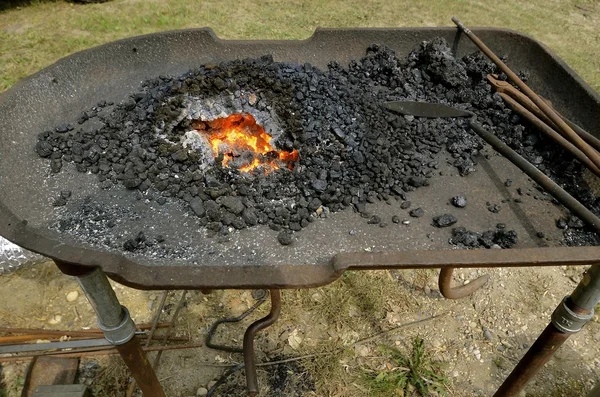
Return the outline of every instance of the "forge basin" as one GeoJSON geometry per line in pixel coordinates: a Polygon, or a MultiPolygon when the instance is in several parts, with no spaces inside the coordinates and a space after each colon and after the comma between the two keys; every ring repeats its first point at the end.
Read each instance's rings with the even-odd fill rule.
{"type": "MultiPolygon", "coordinates": [[[[443,150],[437,156],[440,173],[430,178],[430,185],[409,193],[409,199],[425,210],[425,216],[418,218],[410,217],[399,201],[371,203],[372,211],[388,222],[387,228],[369,224],[356,213],[349,209],[318,219],[296,235],[294,244],[284,247],[277,242],[277,233],[263,225],[235,232],[225,244],[206,238],[184,205],[163,206],[138,200],[124,188],[100,189],[96,176],[68,169],[50,176],[47,162],[33,151],[40,132],[76,118],[100,100],[119,102],[138,89],[142,81],[162,75],[177,76],[203,64],[272,55],[275,61],[312,64],[323,69],[333,60],[345,66],[350,60],[360,58],[371,43],[389,46],[402,58],[423,41],[443,36],[459,57],[477,49],[453,28],[403,28],[398,29],[318,29],[311,38],[301,41],[227,41],[218,39],[210,29],[175,31],[130,38],[74,54],[23,80],[0,96],[0,235],[25,248],[63,262],[85,266],[100,266],[112,277],[128,285],[149,289],[283,287],[307,287],[329,283],[341,274],[332,259],[338,253],[438,250],[449,249],[450,228],[440,229],[430,225],[433,216],[451,212],[460,220],[456,225],[475,230],[488,230],[503,222],[519,234],[518,248],[557,246],[562,242],[562,232],[555,227],[555,221],[564,214],[564,209],[548,200],[538,200],[541,194],[517,168],[487,147],[479,157],[478,171],[462,178],[451,164],[451,156],[443,150]],[[179,243],[187,252],[181,258],[152,256],[107,249],[78,240],[51,227],[54,212],[53,201],[64,189],[72,192],[71,202],[78,202],[87,197],[135,212],[137,218],[123,223],[117,233],[141,228],[179,243]],[[464,209],[451,208],[448,198],[467,192],[470,204],[464,209]],[[501,204],[502,210],[496,214],[488,209],[493,204],[501,204]],[[526,193],[516,202],[515,187],[526,193]],[[391,223],[392,216],[400,217],[401,223],[391,223]],[[136,219],[144,219],[143,228],[136,219]],[[512,186],[504,184],[510,178],[512,186]]],[[[537,92],[550,100],[563,114],[595,135],[600,137],[600,97],[544,45],[531,38],[508,30],[480,28],[473,31],[496,53],[508,56],[510,67],[528,72],[528,84],[537,92]]]]}

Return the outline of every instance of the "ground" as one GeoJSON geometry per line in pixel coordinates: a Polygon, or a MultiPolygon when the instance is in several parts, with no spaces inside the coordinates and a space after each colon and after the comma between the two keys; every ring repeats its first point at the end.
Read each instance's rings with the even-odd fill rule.
{"type": "MultiPolygon", "coordinates": [[[[581,277],[582,267],[486,270],[492,281],[472,296],[455,302],[441,298],[437,289],[437,271],[414,270],[349,273],[331,285],[317,289],[283,292],[283,310],[281,319],[256,339],[258,362],[281,360],[308,355],[305,359],[258,368],[261,385],[271,395],[310,396],[399,395],[377,389],[375,375],[393,373],[396,363],[377,346],[396,347],[407,355],[416,336],[422,337],[430,361],[439,365],[449,396],[490,396],[548,322],[549,316],[561,299],[573,289],[581,277]],[[380,334],[419,319],[425,322],[380,334]]],[[[60,1],[4,2],[0,6],[0,92],[22,78],[73,52],[119,38],[169,29],[210,26],[222,39],[301,39],[309,37],[316,27],[451,26],[450,16],[457,15],[469,26],[500,26],[531,34],[558,54],[595,89],[600,91],[600,4],[596,1],[508,1],[491,3],[471,0],[458,2],[358,1],[329,2],[272,0],[258,3],[223,1],[168,1],[114,0],[104,4],[77,5],[60,1]]],[[[10,275],[0,276],[0,322],[3,326],[77,329],[96,326],[93,312],[82,295],[68,303],[67,293],[80,290],[72,278],[61,275],[51,262],[22,269],[10,275]]],[[[598,380],[600,328],[596,318],[579,334],[569,339],[527,390],[529,396],[581,396],[598,380]]],[[[226,364],[241,361],[240,355],[202,348],[164,353],[158,375],[170,396],[191,396],[220,376],[226,364]]],[[[249,291],[219,291],[212,294],[190,293],[176,332],[200,343],[213,321],[223,317],[239,314],[255,301],[249,291]]],[[[97,395],[121,395],[129,379],[118,358],[97,357],[102,369],[93,380],[97,395]]],[[[136,291],[114,283],[119,299],[128,307],[137,322],[149,322],[162,292],[136,291]]],[[[26,363],[9,363],[2,365],[8,396],[18,396],[26,363]]],[[[220,328],[218,341],[239,346],[245,325],[269,310],[267,303],[240,325],[220,328]]],[[[243,378],[237,373],[220,390],[222,395],[238,395],[243,389],[243,378]]],[[[456,283],[471,279],[481,270],[457,271],[456,283]]],[[[181,292],[172,292],[165,318],[171,314],[181,292]]]]}

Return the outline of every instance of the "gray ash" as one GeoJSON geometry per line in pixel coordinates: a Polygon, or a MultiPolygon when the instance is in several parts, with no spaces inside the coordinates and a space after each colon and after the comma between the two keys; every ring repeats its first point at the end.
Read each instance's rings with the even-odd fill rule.
{"type": "MultiPolygon", "coordinates": [[[[454,59],[446,42],[437,38],[420,46],[405,59],[398,59],[392,50],[379,45],[371,45],[362,59],[351,61],[346,69],[334,61],[323,71],[313,66],[275,62],[268,56],[199,67],[178,77],[161,77],[143,82],[141,90],[117,105],[103,101],[83,114],[75,123],[59,125],[55,130],[41,133],[35,149],[39,156],[48,159],[51,173],[61,172],[65,163],[73,163],[77,171],[96,174],[101,187],[107,189],[119,184],[158,204],[186,203],[208,235],[226,235],[232,230],[264,224],[277,231],[296,232],[307,226],[318,215],[351,207],[369,220],[365,204],[395,196],[405,198],[404,193],[429,185],[429,179],[437,169],[435,155],[445,148],[462,176],[476,170],[476,157],[482,147],[482,141],[468,130],[467,121],[459,119],[418,119],[391,114],[380,106],[382,102],[403,99],[445,103],[473,111],[487,127],[511,143],[545,160],[547,156],[538,141],[525,139],[529,133],[504,105],[485,80],[484,75],[497,70],[479,53],[454,59]],[[271,143],[278,151],[298,151],[299,159],[290,166],[265,173],[263,167],[247,174],[240,170],[249,160],[235,158],[228,168],[222,165],[225,153],[214,159],[195,129],[199,123],[234,114],[245,113],[253,116],[273,138],[271,143]]],[[[154,236],[140,236],[137,230],[130,236],[113,237],[106,221],[98,221],[94,231],[86,217],[64,213],[62,230],[70,230],[66,225],[90,233],[93,241],[136,251],[157,247],[154,236]]],[[[563,172],[579,172],[576,166],[566,164],[563,172]]]]}

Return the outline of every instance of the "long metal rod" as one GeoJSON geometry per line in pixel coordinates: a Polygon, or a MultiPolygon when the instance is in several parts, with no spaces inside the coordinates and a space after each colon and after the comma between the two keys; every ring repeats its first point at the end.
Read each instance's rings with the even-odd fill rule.
{"type": "Polygon", "coordinates": [[[594,214],[537,168],[526,160],[498,138],[494,135],[487,131],[480,125],[471,121],[470,124],[472,129],[482,138],[496,150],[518,167],[568,209],[593,228],[596,232],[600,232],[600,219],[594,214]]]}
{"type": "Polygon", "coordinates": [[[438,284],[441,294],[448,299],[459,299],[468,296],[487,283],[489,279],[489,275],[485,274],[470,282],[462,286],[455,287],[451,287],[454,268],[443,268],[440,272],[438,284]]]}
{"type": "MultiPolygon", "coordinates": [[[[154,317],[150,331],[145,341],[144,346],[146,349],[150,344],[157,328],[158,321],[160,320],[161,314],[168,296],[169,292],[168,290],[164,290],[162,296],[154,317]]],[[[127,391],[126,396],[131,397],[135,391],[136,387],[137,387],[137,383],[134,379],[130,384],[127,391]]]]}
{"type": "Polygon", "coordinates": [[[98,318],[98,325],[104,332],[107,339],[112,341],[143,393],[145,397],[165,397],[165,394],[151,365],[137,338],[133,336],[135,326],[128,313],[120,304],[104,272],[100,268],[88,269],[78,266],[60,262],[55,262],[62,272],[76,277],[98,318]]]}
{"type": "Polygon", "coordinates": [[[337,254],[332,260],[332,265],[337,273],[349,270],[417,269],[421,268],[428,269],[453,267],[456,268],[486,268],[505,267],[562,266],[567,265],[574,266],[591,265],[599,262],[600,254],[600,247],[594,246],[574,247],[514,248],[509,250],[491,249],[457,250],[416,250],[373,252],[351,252],[337,254]]]}
{"type": "Polygon", "coordinates": [[[513,370],[494,395],[494,397],[508,397],[517,396],[529,381],[532,378],[538,373],[551,358],[555,351],[569,338],[570,334],[559,332],[551,322],[547,326],[513,370]]]}
{"type": "Polygon", "coordinates": [[[270,326],[278,319],[281,308],[281,293],[279,289],[270,290],[271,304],[271,309],[269,314],[265,317],[256,321],[249,326],[244,335],[243,346],[244,364],[246,377],[248,396],[256,396],[259,390],[258,385],[257,375],[254,351],[254,340],[256,333],[270,326]]]}
{"type": "Polygon", "coordinates": [[[553,109],[545,102],[532,90],[505,64],[469,29],[456,17],[452,17],[452,20],[463,33],[493,62],[497,65],[499,69],[507,75],[509,79],[513,81],[518,86],[520,90],[528,96],[539,108],[570,140],[576,146],[600,169],[600,154],[588,144],[559,116],[555,113],[553,109]]]}
{"type": "Polygon", "coordinates": [[[559,305],[552,316],[552,321],[545,329],[513,370],[494,395],[494,397],[513,397],[518,395],[526,385],[543,367],[548,362],[559,347],[572,335],[580,331],[585,324],[593,317],[594,308],[600,300],[600,265],[590,267],[572,294],[559,305]]]}
{"type": "Polygon", "coordinates": [[[503,99],[513,110],[527,119],[539,129],[554,140],[566,150],[569,152],[595,174],[600,177],[600,170],[588,157],[569,141],[531,112],[508,95],[501,92],[499,94],[503,99]]]}

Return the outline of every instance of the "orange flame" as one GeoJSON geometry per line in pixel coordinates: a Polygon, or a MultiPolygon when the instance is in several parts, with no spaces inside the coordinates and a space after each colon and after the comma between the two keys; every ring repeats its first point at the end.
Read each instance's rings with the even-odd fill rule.
{"type": "Polygon", "coordinates": [[[296,149],[291,152],[279,151],[270,144],[272,137],[266,133],[263,127],[259,125],[251,114],[245,113],[231,115],[225,118],[219,118],[208,121],[195,120],[191,125],[197,132],[202,134],[208,139],[215,157],[222,153],[223,157],[222,165],[226,166],[240,156],[249,157],[247,162],[238,167],[240,171],[248,173],[259,167],[263,167],[265,174],[279,168],[281,163],[285,163],[290,170],[299,157],[296,149]]]}

